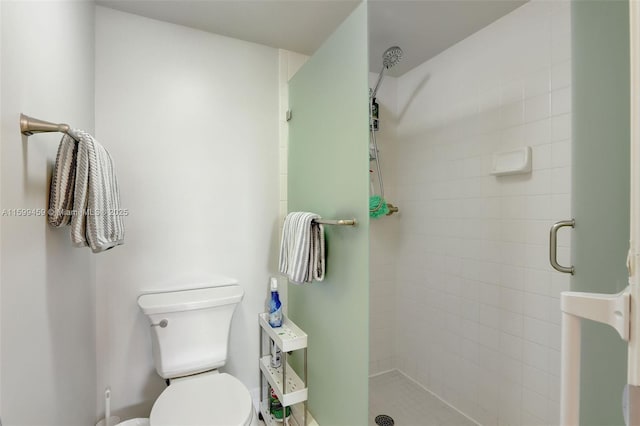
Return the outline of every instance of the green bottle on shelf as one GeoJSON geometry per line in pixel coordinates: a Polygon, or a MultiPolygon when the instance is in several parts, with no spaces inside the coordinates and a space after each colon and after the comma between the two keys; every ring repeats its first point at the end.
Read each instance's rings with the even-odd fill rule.
{"type": "MultiPolygon", "coordinates": [[[[283,421],[283,407],[276,394],[273,388],[270,388],[269,407],[270,414],[273,416],[276,421],[281,422],[283,421]]],[[[286,416],[289,417],[291,413],[290,407],[286,407],[286,416]]]]}

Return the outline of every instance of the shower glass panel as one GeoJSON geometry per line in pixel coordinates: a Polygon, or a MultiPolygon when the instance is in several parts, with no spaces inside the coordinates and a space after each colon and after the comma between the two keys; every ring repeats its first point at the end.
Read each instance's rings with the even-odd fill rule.
{"type": "MultiPolygon", "coordinates": [[[[628,248],[629,224],[629,113],[629,18],[627,1],[611,2],[606,1],[574,0],[572,4],[573,73],[573,123],[574,141],[573,148],[572,205],[576,226],[572,233],[572,261],[577,271],[571,280],[571,290],[601,293],[617,293],[626,287],[628,278],[625,262],[628,248]]],[[[582,320],[582,344],[580,418],[580,425],[624,425],[622,411],[622,394],[626,379],[626,345],[610,326],[582,320]]]]}
{"type": "Polygon", "coordinates": [[[368,326],[369,312],[369,222],[368,207],[369,185],[368,126],[368,75],[367,6],[363,2],[353,12],[293,77],[289,84],[289,104],[293,115],[289,123],[288,211],[312,211],[327,219],[357,219],[357,227],[325,225],[327,252],[325,281],[301,285],[288,284],[288,314],[309,336],[308,364],[309,410],[320,425],[362,425],[367,423],[368,400],[369,334],[368,326]]]}

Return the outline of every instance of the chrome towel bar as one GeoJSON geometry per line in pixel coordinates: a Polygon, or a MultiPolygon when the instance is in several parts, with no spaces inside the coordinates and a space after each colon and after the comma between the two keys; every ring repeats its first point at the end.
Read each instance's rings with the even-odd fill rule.
{"type": "Polygon", "coordinates": [[[357,225],[357,221],[354,219],[341,219],[337,220],[321,219],[314,219],[313,221],[316,223],[320,224],[329,225],[334,225],[353,226],[357,225]]]}
{"type": "Polygon", "coordinates": [[[69,130],[70,126],[67,124],[61,123],[57,124],[38,119],[21,114],[20,117],[20,130],[23,135],[30,136],[36,133],[53,132],[58,132],[65,133],[69,130]]]}

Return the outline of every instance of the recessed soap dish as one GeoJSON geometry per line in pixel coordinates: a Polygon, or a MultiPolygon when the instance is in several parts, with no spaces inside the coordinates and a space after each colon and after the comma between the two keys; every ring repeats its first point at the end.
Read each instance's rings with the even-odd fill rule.
{"type": "Polygon", "coordinates": [[[517,150],[492,154],[493,158],[491,174],[499,176],[519,174],[523,174],[531,172],[532,166],[532,162],[531,147],[528,146],[517,150]]]}

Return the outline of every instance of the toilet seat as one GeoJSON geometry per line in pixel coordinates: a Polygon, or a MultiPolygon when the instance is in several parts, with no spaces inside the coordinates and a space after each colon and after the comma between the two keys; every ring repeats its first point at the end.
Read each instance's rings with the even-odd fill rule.
{"type": "Polygon", "coordinates": [[[206,373],[173,381],[162,393],[153,405],[150,416],[150,426],[250,426],[254,417],[252,401],[248,389],[236,378],[226,373],[214,374],[206,373]]]}

